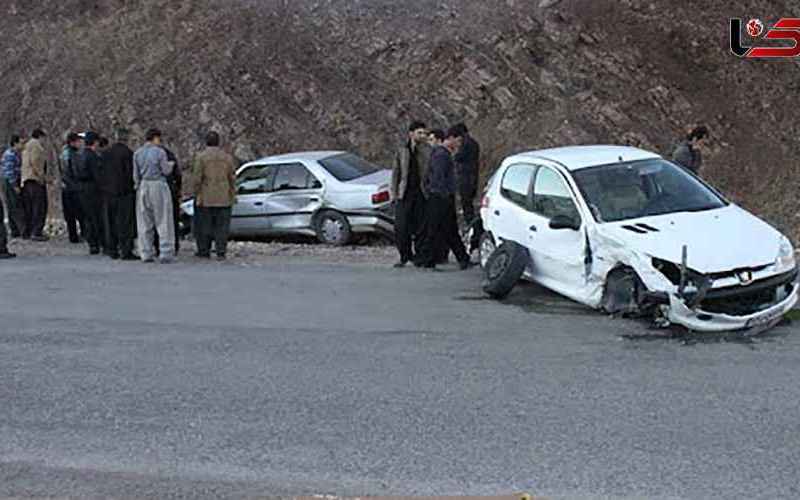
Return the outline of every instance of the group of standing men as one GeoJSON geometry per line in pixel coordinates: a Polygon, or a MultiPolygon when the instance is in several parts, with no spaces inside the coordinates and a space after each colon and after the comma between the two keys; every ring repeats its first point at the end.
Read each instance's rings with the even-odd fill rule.
{"type": "Polygon", "coordinates": [[[480,147],[470,135],[465,124],[458,124],[446,130],[428,130],[424,123],[415,120],[409,127],[408,136],[395,155],[391,185],[392,198],[395,203],[395,237],[400,258],[395,267],[401,268],[412,262],[417,267],[435,269],[436,265],[446,262],[451,250],[463,271],[471,266],[470,257],[460,236],[456,208],[456,195],[460,198],[465,223],[471,224],[475,217],[474,201],[478,190],[480,147]]]}
{"type": "MultiPolygon", "coordinates": [[[[148,130],[145,144],[134,153],[128,146],[128,131],[117,129],[114,144],[91,131],[84,134],[68,133],[59,160],[63,213],[70,242],[86,241],[91,255],[105,254],[113,259],[172,262],[180,248],[178,223],[182,178],[175,155],[162,145],[162,133],[157,129],[148,130]],[[139,257],[133,252],[138,232],[139,257]]],[[[46,152],[41,142],[46,133],[37,129],[26,143],[16,134],[11,139],[9,148],[3,153],[0,172],[9,210],[11,236],[38,241],[47,241],[44,231],[48,204],[46,184],[47,172],[46,152]]],[[[194,166],[196,205],[195,224],[199,257],[209,257],[212,240],[218,258],[225,258],[231,209],[235,199],[235,159],[219,148],[220,136],[212,131],[206,138],[207,148],[197,156],[194,166]]],[[[3,206],[0,202],[0,260],[17,256],[8,251],[3,206]]]]}

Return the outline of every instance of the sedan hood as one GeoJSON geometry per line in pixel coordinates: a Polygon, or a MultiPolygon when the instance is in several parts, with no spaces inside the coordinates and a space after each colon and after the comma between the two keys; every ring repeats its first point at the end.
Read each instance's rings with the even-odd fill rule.
{"type": "Polygon", "coordinates": [[[705,273],[729,272],[738,269],[762,266],[774,263],[779,252],[782,235],[768,224],[742,209],[732,204],[726,207],[714,210],[692,213],[683,212],[598,225],[598,233],[610,238],[635,252],[679,264],[682,259],[682,248],[685,244],[688,249],[688,267],[698,272],[705,273]]]}
{"type": "Polygon", "coordinates": [[[386,185],[388,187],[391,180],[392,173],[391,170],[381,170],[372,174],[349,181],[345,184],[352,185],[374,186],[378,187],[386,185]]]}

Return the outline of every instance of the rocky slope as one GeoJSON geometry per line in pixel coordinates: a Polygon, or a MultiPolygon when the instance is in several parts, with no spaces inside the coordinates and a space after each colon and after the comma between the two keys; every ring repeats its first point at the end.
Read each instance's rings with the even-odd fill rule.
{"type": "Polygon", "coordinates": [[[140,135],[153,124],[162,127],[182,159],[189,159],[210,127],[225,133],[241,161],[276,152],[316,148],[348,148],[387,163],[407,121],[419,117],[439,127],[463,118],[486,150],[484,170],[489,172],[505,154],[544,146],[583,143],[630,143],[665,152],[689,123],[708,122],[714,136],[707,152],[707,175],[726,193],[800,237],[796,200],[799,121],[791,103],[798,88],[798,62],[741,61],[728,52],[728,17],[758,16],[772,22],[776,17],[800,17],[800,9],[794,1],[764,0],[690,2],[669,0],[405,0],[65,0],[58,2],[5,0],[0,21],[1,70],[5,84],[0,89],[0,133],[42,126],[56,135],[70,128],[108,130],[121,123],[140,135]]]}

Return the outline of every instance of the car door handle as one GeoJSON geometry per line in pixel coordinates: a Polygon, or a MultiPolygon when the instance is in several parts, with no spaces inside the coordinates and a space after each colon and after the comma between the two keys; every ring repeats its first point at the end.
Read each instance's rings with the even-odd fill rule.
{"type": "Polygon", "coordinates": [[[537,232],[538,230],[536,226],[534,225],[533,225],[528,229],[533,232],[537,232]]]}
{"type": "Polygon", "coordinates": [[[311,202],[319,202],[320,200],[320,199],[316,197],[313,197],[308,200],[311,202]]]}
{"type": "Polygon", "coordinates": [[[495,210],[494,213],[495,216],[500,216],[500,212],[499,210],[495,210]]]}
{"type": "Polygon", "coordinates": [[[262,206],[265,204],[262,202],[256,202],[255,201],[254,206],[262,206]]]}

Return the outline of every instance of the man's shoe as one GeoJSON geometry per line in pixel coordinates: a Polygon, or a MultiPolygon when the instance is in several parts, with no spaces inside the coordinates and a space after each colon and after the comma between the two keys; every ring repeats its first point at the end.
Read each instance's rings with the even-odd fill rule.
{"type": "Polygon", "coordinates": [[[153,258],[145,258],[147,259],[142,259],[142,262],[145,263],[154,263],[155,261],[155,259],[153,258]]]}
{"type": "Polygon", "coordinates": [[[90,255],[99,255],[100,253],[100,249],[96,247],[91,247],[90,250],[90,255]]]}
{"type": "Polygon", "coordinates": [[[5,251],[7,252],[0,252],[0,260],[3,260],[12,259],[16,257],[16,254],[12,253],[5,251]]]}
{"type": "Polygon", "coordinates": [[[393,267],[397,269],[401,269],[406,267],[407,263],[406,261],[401,261],[394,264],[393,267]]]}
{"type": "Polygon", "coordinates": [[[80,244],[81,242],[82,241],[78,238],[72,239],[74,238],[70,238],[69,241],[72,244],[80,244]]]}
{"type": "Polygon", "coordinates": [[[35,235],[31,237],[31,240],[35,242],[45,242],[49,241],[49,237],[42,235],[35,235]]]}
{"type": "Polygon", "coordinates": [[[459,268],[462,272],[463,271],[467,270],[473,267],[474,265],[471,261],[467,260],[468,261],[463,261],[459,263],[459,268]]]}
{"type": "Polygon", "coordinates": [[[124,261],[134,261],[139,260],[138,257],[133,254],[124,254],[126,255],[122,255],[121,260],[124,261]]]}
{"type": "Polygon", "coordinates": [[[226,256],[224,255],[217,255],[217,257],[216,257],[218,261],[224,261],[226,260],[226,256]]]}
{"type": "Polygon", "coordinates": [[[118,260],[120,259],[120,255],[117,253],[112,253],[108,255],[112,260],[118,260]]]}
{"type": "Polygon", "coordinates": [[[198,252],[193,255],[198,258],[209,259],[210,257],[210,253],[202,253],[198,252]]]}

